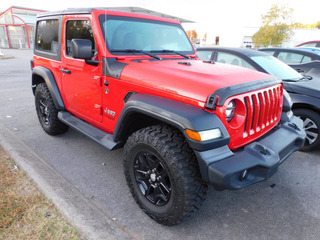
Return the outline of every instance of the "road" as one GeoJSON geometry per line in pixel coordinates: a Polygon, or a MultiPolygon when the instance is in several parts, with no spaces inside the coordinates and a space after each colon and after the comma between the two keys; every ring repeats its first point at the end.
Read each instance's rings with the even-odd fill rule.
{"type": "Polygon", "coordinates": [[[14,55],[14,59],[0,60],[0,123],[4,125],[17,136],[87,198],[106,213],[121,226],[128,231],[133,239],[159,240],[166,239],[186,240],[199,239],[320,239],[320,151],[310,153],[296,152],[281,166],[277,174],[268,180],[238,191],[217,191],[209,187],[207,198],[202,207],[193,218],[187,220],[177,226],[171,227],[162,226],[150,219],[137,205],[131,196],[125,181],[122,166],[122,149],[110,152],[94,142],[71,129],[65,134],[54,137],[48,135],[42,130],[37,118],[34,105],[34,99],[31,89],[31,80],[30,61],[33,52],[29,50],[2,50],[5,54],[14,55]]]}

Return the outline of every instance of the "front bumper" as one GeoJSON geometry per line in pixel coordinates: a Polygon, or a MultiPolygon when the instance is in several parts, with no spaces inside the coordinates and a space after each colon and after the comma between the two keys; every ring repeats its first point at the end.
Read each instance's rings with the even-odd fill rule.
{"type": "Polygon", "coordinates": [[[264,136],[240,150],[233,152],[226,146],[201,152],[195,151],[199,164],[202,177],[205,181],[211,184],[218,190],[229,189],[239,189],[267,179],[275,173],[282,162],[291,154],[303,145],[306,135],[303,129],[303,125],[302,120],[296,117],[292,117],[289,121],[282,122],[276,127],[264,136]]]}

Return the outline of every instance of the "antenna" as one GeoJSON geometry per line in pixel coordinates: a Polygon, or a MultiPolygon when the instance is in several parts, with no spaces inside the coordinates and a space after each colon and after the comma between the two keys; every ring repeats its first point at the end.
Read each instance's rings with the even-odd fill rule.
{"type": "Polygon", "coordinates": [[[107,9],[105,9],[104,20],[105,20],[104,23],[104,27],[103,25],[104,29],[104,41],[105,47],[104,45],[105,53],[105,57],[106,55],[106,50],[107,52],[106,47],[106,42],[107,44],[106,34],[107,36],[106,32],[107,32],[106,28],[107,14],[107,9]]]}

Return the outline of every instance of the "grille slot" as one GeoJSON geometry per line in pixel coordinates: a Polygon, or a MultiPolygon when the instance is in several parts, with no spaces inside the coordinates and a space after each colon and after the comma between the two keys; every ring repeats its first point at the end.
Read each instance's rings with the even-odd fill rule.
{"type": "Polygon", "coordinates": [[[246,117],[245,121],[243,137],[245,138],[248,136],[253,135],[257,133],[266,128],[272,127],[278,123],[278,119],[281,109],[280,103],[280,99],[282,96],[282,85],[278,85],[264,90],[254,92],[244,97],[244,101],[246,109],[246,117]]]}
{"type": "Polygon", "coordinates": [[[259,122],[260,111],[261,111],[259,99],[257,95],[252,95],[252,99],[254,108],[254,115],[252,123],[252,129],[256,129],[256,131],[260,131],[259,122]]]}

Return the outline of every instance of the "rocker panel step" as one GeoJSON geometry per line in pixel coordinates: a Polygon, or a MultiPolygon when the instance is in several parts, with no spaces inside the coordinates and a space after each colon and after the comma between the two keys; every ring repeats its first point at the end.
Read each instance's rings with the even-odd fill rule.
{"type": "Polygon", "coordinates": [[[104,132],[77,118],[65,111],[60,111],[58,114],[58,119],[67,125],[77,130],[103,146],[109,150],[114,150],[120,147],[120,142],[114,142],[113,139],[113,135],[104,132]]]}

